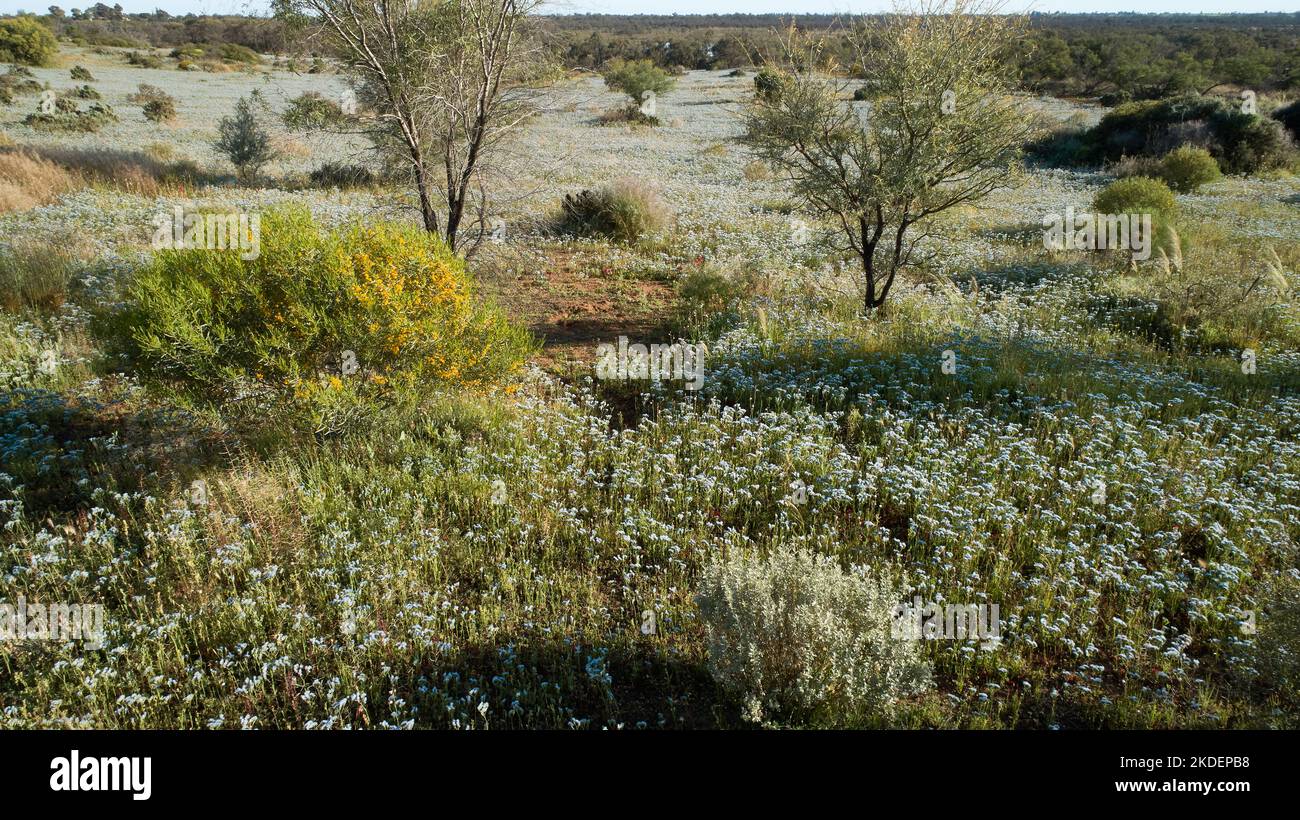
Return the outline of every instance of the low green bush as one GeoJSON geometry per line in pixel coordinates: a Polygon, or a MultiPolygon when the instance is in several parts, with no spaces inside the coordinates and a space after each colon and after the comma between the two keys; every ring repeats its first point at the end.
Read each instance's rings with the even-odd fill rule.
{"type": "Polygon", "coordinates": [[[1176,202],[1172,191],[1163,181],[1141,176],[1135,176],[1119,180],[1109,185],[1095,196],[1092,206],[1097,213],[1112,214],[1139,213],[1172,214],[1176,211],[1176,202]]]}
{"type": "Polygon", "coordinates": [[[1222,175],[1217,162],[1209,152],[1203,148],[1186,145],[1172,150],[1160,160],[1159,167],[1160,178],[1174,191],[1181,193],[1192,192],[1204,185],[1220,179],[1222,175]]]}
{"type": "Polygon", "coordinates": [[[160,250],[133,280],[123,309],[98,315],[94,327],[108,350],[141,379],[192,404],[216,408],[232,415],[277,413],[295,428],[321,433],[341,432],[375,406],[411,397],[419,390],[438,386],[483,387],[506,378],[519,369],[533,342],[496,307],[477,299],[463,262],[439,238],[412,227],[384,224],[321,230],[305,209],[289,208],[267,212],[261,220],[257,253],[194,248],[160,250]]]}
{"type": "Polygon", "coordinates": [[[33,17],[21,16],[12,18],[0,19],[0,62],[8,62],[22,65],[47,66],[52,64],[58,52],[57,40],[52,32],[33,17]]]}

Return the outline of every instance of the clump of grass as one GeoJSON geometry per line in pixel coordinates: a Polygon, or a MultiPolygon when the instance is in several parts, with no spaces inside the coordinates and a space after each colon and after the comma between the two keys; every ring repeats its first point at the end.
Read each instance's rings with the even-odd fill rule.
{"type": "Polygon", "coordinates": [[[594,190],[584,190],[575,195],[566,195],[562,204],[562,222],[565,229],[580,235],[601,236],[626,244],[633,244],[666,228],[670,218],[669,210],[656,189],[642,180],[621,179],[594,190]]]}
{"type": "Polygon", "coordinates": [[[157,196],[168,185],[194,183],[207,177],[194,162],[187,160],[173,160],[174,149],[166,160],[146,152],[98,149],[94,150],[69,147],[44,147],[37,150],[38,155],[65,168],[87,183],[119,189],[141,196],[157,196]]]}
{"type": "Polygon", "coordinates": [[[764,162],[757,160],[753,160],[746,164],[743,170],[744,177],[747,181],[754,182],[765,181],[771,179],[773,175],[770,167],[764,162]]]}
{"type": "Polygon", "coordinates": [[[28,151],[2,150],[0,154],[0,213],[11,211],[25,210],[55,200],[59,195],[78,187],[79,179],[57,164],[28,151]]]}
{"type": "Polygon", "coordinates": [[[0,247],[0,306],[13,314],[28,311],[44,314],[55,314],[65,302],[79,264],[78,258],[65,247],[54,247],[47,243],[20,242],[6,249],[0,247]]]}

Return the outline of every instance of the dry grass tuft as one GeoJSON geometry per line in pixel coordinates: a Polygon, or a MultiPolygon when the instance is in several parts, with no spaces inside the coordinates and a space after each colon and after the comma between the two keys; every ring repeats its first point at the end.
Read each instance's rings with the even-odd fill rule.
{"type": "Polygon", "coordinates": [[[14,150],[0,150],[0,213],[30,209],[53,201],[63,194],[78,187],[79,179],[60,165],[31,152],[14,150]]]}

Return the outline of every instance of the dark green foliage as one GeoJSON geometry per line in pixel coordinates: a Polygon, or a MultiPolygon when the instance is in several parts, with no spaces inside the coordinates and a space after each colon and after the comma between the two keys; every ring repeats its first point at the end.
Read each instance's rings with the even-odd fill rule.
{"type": "Polygon", "coordinates": [[[254,110],[254,102],[261,98],[255,90],[251,98],[241,98],[236,105],[236,112],[232,117],[223,117],[218,126],[219,138],[214,144],[215,148],[226,156],[236,168],[241,179],[249,179],[257,175],[259,169],[276,156],[271,146],[269,133],[262,127],[254,110]]]}
{"type": "Polygon", "coordinates": [[[1294,156],[1294,145],[1279,122],[1256,114],[1244,113],[1240,103],[1221,98],[1188,95],[1176,98],[1125,103],[1108,112],[1095,127],[1078,135],[1080,143],[1077,151],[1062,151],[1059,144],[1042,143],[1031,150],[1041,158],[1054,153],[1067,164],[1099,164],[1137,156],[1159,157],[1185,144],[1207,150],[1226,173],[1252,173],[1286,166],[1294,156]]]}
{"type": "Polygon", "coordinates": [[[363,166],[342,163],[328,162],[311,172],[310,179],[312,187],[321,188],[337,188],[341,189],[370,187],[377,183],[377,176],[369,169],[363,166]]]}

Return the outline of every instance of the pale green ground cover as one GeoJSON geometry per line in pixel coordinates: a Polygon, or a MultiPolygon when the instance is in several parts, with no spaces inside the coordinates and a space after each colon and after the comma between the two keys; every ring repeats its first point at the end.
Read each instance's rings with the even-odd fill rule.
{"type": "MultiPolygon", "coordinates": [[[[1132,279],[1112,260],[1042,251],[1042,215],[1089,204],[1106,176],[1035,169],[1023,183],[949,219],[934,273],[948,274],[959,287],[904,281],[887,316],[867,324],[856,318],[851,279],[817,274],[829,261],[817,237],[796,247],[779,182],[746,180],[735,112],[753,80],[695,71],[659,100],[660,129],[597,123],[620,99],[590,77],[548,91],[541,114],[498,170],[509,228],[505,246],[487,246],[476,264],[499,290],[539,273],[556,250],[598,256],[610,269],[676,285],[686,269],[716,272],[732,285],[716,322],[704,395],[597,386],[583,369],[564,381],[533,371],[514,398],[434,395],[420,412],[376,419],[364,436],[253,453],[230,441],[215,418],[196,419],[153,404],[130,379],[92,377],[84,308],[110,299],[146,247],[153,213],[177,203],[91,189],[31,211],[0,216],[0,236],[89,236],[98,250],[76,297],[49,323],[5,317],[2,353],[0,599],[101,600],[109,606],[108,648],[36,643],[0,648],[0,723],[11,726],[534,726],[607,727],[740,725],[740,703],[709,680],[694,587],[711,557],[739,549],[795,545],[875,568],[927,600],[1000,603],[1004,643],[986,652],[967,642],[926,642],[937,688],[904,701],[891,723],[906,726],[1293,726],[1297,701],[1285,674],[1261,678],[1256,636],[1241,628],[1249,613],[1270,630],[1269,584],[1295,581],[1300,530],[1300,360],[1296,308],[1300,180],[1224,179],[1180,200],[1190,221],[1246,250],[1277,249],[1292,284],[1268,330],[1241,334],[1261,351],[1256,375],[1241,374],[1236,350],[1170,351],[1133,332],[1092,300],[1132,279]],[[617,249],[554,237],[544,230],[561,194],[625,175],[653,181],[678,215],[674,229],[641,247],[617,249]],[[211,505],[186,504],[193,479],[211,487],[211,505]],[[40,372],[43,350],[60,351],[57,373],[40,372]],[[956,352],[957,373],[940,371],[943,350],[956,352]],[[657,612],[657,633],[641,634],[646,609],[657,612]],[[807,503],[791,503],[795,480],[808,487],[807,503]]],[[[89,65],[113,106],[141,81],[161,85],[181,101],[177,129],[132,122],[69,144],[175,142],[181,155],[216,164],[204,142],[237,97],[253,87],[280,89],[270,99],[339,86],[334,76],[200,75],[89,65]]],[[[328,222],[394,213],[399,194],[211,188],[192,192],[199,202],[258,208],[301,201],[328,222]]],[[[269,170],[299,173],[345,150],[269,170]]],[[[1047,103],[1063,119],[1075,107],[1047,103]]]]}

